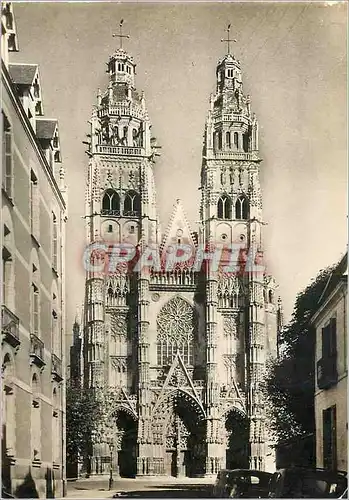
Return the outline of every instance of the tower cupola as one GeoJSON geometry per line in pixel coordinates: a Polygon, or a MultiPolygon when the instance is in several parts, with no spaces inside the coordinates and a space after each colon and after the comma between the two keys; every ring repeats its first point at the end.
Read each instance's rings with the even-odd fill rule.
{"type": "Polygon", "coordinates": [[[251,112],[250,96],[243,93],[243,86],[240,62],[230,51],[231,43],[237,41],[230,38],[230,25],[227,27],[227,38],[220,41],[227,42],[227,54],[218,61],[216,69],[216,93],[211,96],[209,113],[206,124],[206,131],[204,149],[206,158],[213,158],[238,159],[243,158],[247,155],[254,159],[258,159],[258,124],[255,116],[251,112]]]}
{"type": "Polygon", "coordinates": [[[136,65],[132,57],[124,49],[120,48],[109,58],[109,60],[107,64],[110,83],[117,83],[128,84],[134,88],[135,82],[134,78],[136,65]]]}
{"type": "Polygon", "coordinates": [[[232,54],[227,54],[223,59],[218,62],[216,73],[217,81],[217,92],[221,93],[226,89],[236,90],[242,87],[242,77],[241,73],[240,62],[232,54]]]}
{"type": "Polygon", "coordinates": [[[112,36],[120,38],[119,46],[109,58],[107,64],[108,84],[104,91],[98,90],[97,97],[97,104],[94,109],[91,124],[91,130],[88,153],[95,154],[146,156],[153,159],[157,155],[151,136],[151,126],[146,107],[144,93],[137,91],[135,82],[136,64],[132,56],[122,46],[123,39],[130,36],[122,34],[123,20],[121,20],[119,27],[119,33],[112,36]]]}

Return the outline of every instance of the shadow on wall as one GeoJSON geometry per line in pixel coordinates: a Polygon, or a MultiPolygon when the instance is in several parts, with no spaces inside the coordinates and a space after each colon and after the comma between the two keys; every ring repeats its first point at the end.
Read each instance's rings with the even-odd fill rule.
{"type": "Polygon", "coordinates": [[[15,497],[20,498],[39,498],[39,495],[36,489],[35,483],[32,477],[30,470],[29,471],[27,475],[26,475],[22,484],[17,487],[14,493],[15,497]]]}
{"type": "Polygon", "coordinates": [[[55,498],[55,492],[54,475],[53,470],[49,468],[48,467],[45,475],[46,485],[46,498],[55,498]]]}
{"type": "Polygon", "coordinates": [[[11,467],[9,459],[6,453],[7,446],[6,441],[6,425],[3,424],[3,436],[1,444],[2,455],[1,459],[2,471],[2,489],[6,490],[8,492],[12,491],[11,490],[11,467]]]}

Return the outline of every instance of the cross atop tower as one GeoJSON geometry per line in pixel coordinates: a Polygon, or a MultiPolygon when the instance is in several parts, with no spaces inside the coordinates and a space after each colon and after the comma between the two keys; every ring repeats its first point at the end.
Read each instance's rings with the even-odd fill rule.
{"type": "Polygon", "coordinates": [[[231,42],[235,42],[238,40],[234,39],[231,39],[230,36],[230,32],[231,24],[229,24],[226,30],[227,34],[227,38],[225,39],[221,39],[221,42],[227,42],[228,54],[230,54],[230,44],[231,42]]]}
{"type": "Polygon", "coordinates": [[[123,19],[120,21],[119,28],[119,34],[115,34],[111,35],[114,37],[118,37],[120,40],[120,47],[118,48],[122,49],[122,44],[123,38],[130,38],[129,35],[123,35],[122,30],[122,28],[124,20],[123,19]]]}

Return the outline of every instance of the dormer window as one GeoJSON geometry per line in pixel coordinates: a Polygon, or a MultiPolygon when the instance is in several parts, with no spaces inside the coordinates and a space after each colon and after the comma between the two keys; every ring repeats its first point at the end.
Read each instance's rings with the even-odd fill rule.
{"type": "Polygon", "coordinates": [[[53,146],[54,148],[58,148],[58,137],[56,134],[53,139],[53,146]]]}
{"type": "Polygon", "coordinates": [[[35,105],[35,114],[36,116],[40,116],[44,113],[42,113],[42,108],[41,101],[38,101],[35,105]]]}
{"type": "Polygon", "coordinates": [[[6,29],[8,30],[12,30],[13,28],[13,17],[12,13],[8,11],[6,17],[6,29]]]}
{"type": "Polygon", "coordinates": [[[35,98],[39,98],[40,96],[40,89],[39,84],[37,79],[36,79],[33,85],[33,90],[34,96],[35,98]]]}
{"type": "Polygon", "coordinates": [[[56,151],[54,155],[54,160],[56,163],[60,163],[61,161],[60,152],[58,151],[56,151]]]}

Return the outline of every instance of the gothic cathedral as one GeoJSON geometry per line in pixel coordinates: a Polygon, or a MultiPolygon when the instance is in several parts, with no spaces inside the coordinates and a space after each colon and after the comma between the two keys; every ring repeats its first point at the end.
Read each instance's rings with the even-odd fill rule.
{"type": "MultiPolygon", "coordinates": [[[[107,473],[111,463],[114,473],[123,476],[171,475],[192,477],[216,474],[222,468],[245,468],[273,470],[273,455],[269,440],[261,385],[267,359],[276,354],[279,309],[275,295],[275,280],[264,272],[246,271],[248,262],[241,257],[245,271],[227,272],[207,259],[200,268],[191,261],[169,267],[147,268],[131,267],[120,259],[113,272],[87,272],[83,323],[82,356],[83,385],[98,394],[104,415],[92,436],[90,460],[91,475],[107,473]]],[[[89,244],[98,242],[112,248],[119,243],[127,243],[141,255],[149,245],[159,249],[161,258],[178,244],[207,254],[212,247],[248,249],[248,256],[262,255],[262,202],[259,178],[258,123],[251,110],[250,97],[244,94],[240,63],[230,52],[216,65],[216,91],[211,97],[205,131],[202,160],[200,222],[197,228],[191,228],[180,201],[176,201],[167,230],[161,235],[157,209],[154,171],[158,148],[153,137],[144,95],[135,89],[135,60],[121,47],[108,60],[109,85],[104,93],[99,91],[91,120],[86,198],[86,230],[89,244]]],[[[221,254],[228,264],[233,252],[221,254]]]]}

